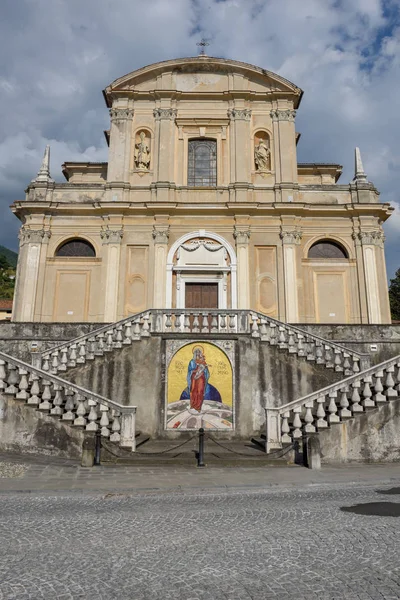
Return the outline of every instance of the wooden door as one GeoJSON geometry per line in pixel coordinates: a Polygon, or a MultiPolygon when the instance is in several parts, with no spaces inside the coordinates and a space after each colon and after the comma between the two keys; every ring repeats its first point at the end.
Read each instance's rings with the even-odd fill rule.
{"type": "Polygon", "coordinates": [[[185,309],[218,309],[218,283],[185,283],[185,309]]]}

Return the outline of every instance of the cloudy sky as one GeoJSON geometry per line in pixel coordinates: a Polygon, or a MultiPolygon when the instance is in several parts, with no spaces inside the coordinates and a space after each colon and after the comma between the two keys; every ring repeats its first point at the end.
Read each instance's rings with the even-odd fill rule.
{"type": "Polygon", "coordinates": [[[305,93],[297,118],[297,130],[303,134],[297,150],[300,162],[337,162],[345,166],[341,182],[346,184],[353,176],[353,147],[360,146],[366,172],[381,192],[381,200],[392,204],[397,210],[385,227],[387,237],[386,250],[389,277],[400,267],[400,196],[398,190],[400,168],[400,2],[395,0],[1,0],[0,17],[0,197],[1,206],[0,243],[17,251],[18,220],[7,209],[13,200],[24,198],[24,190],[39,168],[45,144],[51,143],[53,179],[63,181],[60,164],[66,160],[108,160],[103,132],[110,124],[101,91],[112,80],[137,68],[161,60],[198,54],[196,44],[203,35],[211,41],[207,54],[249,62],[278,73],[301,87],[305,93]]]}

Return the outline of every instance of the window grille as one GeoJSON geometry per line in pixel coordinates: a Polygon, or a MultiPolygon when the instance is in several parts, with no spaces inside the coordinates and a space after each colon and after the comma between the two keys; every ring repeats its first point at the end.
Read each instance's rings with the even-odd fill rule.
{"type": "Polygon", "coordinates": [[[334,242],[330,241],[325,241],[321,242],[318,242],[311,247],[308,253],[308,258],[314,258],[337,259],[346,259],[348,258],[347,254],[343,248],[338,244],[334,242]]]}
{"type": "Polygon", "coordinates": [[[215,140],[204,139],[198,140],[189,140],[188,157],[188,186],[201,187],[215,187],[217,184],[217,143],[215,140]]]}
{"type": "Polygon", "coordinates": [[[96,255],[94,247],[90,243],[85,240],[81,239],[73,239],[75,240],[70,240],[61,245],[56,252],[56,256],[61,257],[95,257],[96,255]]]}

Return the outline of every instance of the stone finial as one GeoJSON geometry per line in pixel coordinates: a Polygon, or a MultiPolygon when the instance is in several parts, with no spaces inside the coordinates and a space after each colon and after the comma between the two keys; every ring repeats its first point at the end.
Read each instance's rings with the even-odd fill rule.
{"type": "Polygon", "coordinates": [[[54,181],[50,175],[50,147],[48,144],[45,149],[43,160],[40,168],[38,174],[35,179],[32,180],[32,183],[53,183],[54,181]]]}
{"type": "Polygon", "coordinates": [[[367,177],[365,172],[364,171],[360,150],[357,146],[355,149],[355,175],[353,181],[364,182],[368,182],[367,177]]]}

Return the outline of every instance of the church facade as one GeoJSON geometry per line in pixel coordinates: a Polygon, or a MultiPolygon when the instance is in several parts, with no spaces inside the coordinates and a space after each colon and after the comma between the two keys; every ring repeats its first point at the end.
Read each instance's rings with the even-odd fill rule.
{"type": "Polygon", "coordinates": [[[110,128],[105,134],[109,148],[108,163],[63,163],[64,183],[55,183],[50,176],[48,148],[37,177],[28,186],[25,200],[15,201],[11,209],[22,222],[13,320],[25,322],[114,322],[150,308],[254,310],[287,323],[330,323],[371,324],[390,323],[382,224],[390,215],[392,208],[379,200],[379,194],[364,172],[358,149],[354,181],[348,184],[338,183],[342,168],[339,164],[297,163],[296,146],[300,136],[296,131],[296,115],[303,93],[297,86],[278,75],[247,63],[202,56],[155,63],[117,79],[103,91],[110,114],[110,128]]]}

